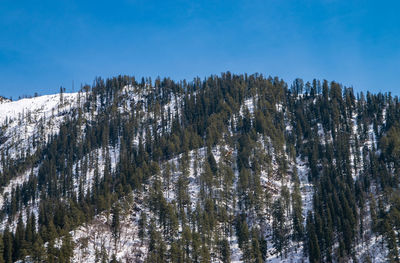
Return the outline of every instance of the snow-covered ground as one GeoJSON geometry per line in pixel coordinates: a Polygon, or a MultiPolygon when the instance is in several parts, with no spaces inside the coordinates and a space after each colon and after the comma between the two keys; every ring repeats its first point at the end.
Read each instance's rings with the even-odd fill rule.
{"type": "MultiPolygon", "coordinates": [[[[302,160],[302,158],[298,157],[296,159],[296,163],[297,171],[300,182],[300,188],[302,199],[303,209],[302,207],[303,217],[305,220],[308,213],[308,211],[312,211],[313,206],[312,208],[313,193],[314,195],[313,189],[313,185],[309,182],[308,177],[308,175],[310,171],[309,167],[307,166],[307,162],[302,160]]],[[[305,221],[304,219],[304,223],[305,225],[305,221]]]]}
{"type": "Polygon", "coordinates": [[[41,96],[40,97],[28,98],[15,101],[9,101],[5,103],[0,104],[0,123],[3,125],[7,118],[9,122],[22,118],[28,114],[29,112],[34,115],[41,116],[51,116],[59,105],[65,104],[71,107],[76,106],[73,104],[69,104],[72,102],[76,102],[77,100],[78,93],[63,93],[62,95],[58,94],[41,96]]]}
{"type": "MultiPolygon", "coordinates": [[[[14,190],[17,186],[21,186],[24,182],[28,181],[30,175],[36,175],[38,171],[38,168],[34,168],[33,170],[28,170],[23,173],[20,175],[11,179],[9,183],[2,189],[2,193],[0,196],[0,208],[3,207],[4,201],[4,197],[7,196],[10,198],[10,195],[13,188],[14,190]]],[[[1,226],[0,229],[2,229],[1,226]]]]}
{"type": "Polygon", "coordinates": [[[14,159],[21,157],[21,153],[32,152],[36,149],[32,146],[34,140],[46,142],[49,135],[53,135],[58,133],[61,125],[71,109],[77,107],[79,93],[64,93],[61,95],[59,94],[23,99],[16,101],[10,101],[0,104],[0,125],[2,133],[3,142],[0,146],[0,151],[7,151],[9,158],[14,159]]]}
{"type": "MultiPolygon", "coordinates": [[[[64,93],[14,101],[0,100],[0,137],[6,138],[0,146],[0,151],[8,150],[8,158],[17,159],[22,152],[33,151],[32,140],[47,140],[48,135],[57,134],[65,117],[73,108],[82,107],[85,95],[78,93],[64,93]]],[[[121,218],[120,238],[116,241],[112,235],[111,224],[112,214],[108,211],[96,216],[92,221],[71,232],[76,245],[73,262],[96,262],[96,255],[105,250],[109,257],[114,253],[119,260],[130,262],[143,261],[147,251],[147,242],[142,242],[139,238],[138,229],[140,213],[145,212],[149,219],[153,216],[147,208],[143,206],[146,196],[133,192],[134,203],[129,203],[121,218]]],[[[308,181],[309,167],[307,158],[303,156],[289,158],[284,150],[278,150],[268,137],[260,136],[253,153],[259,151],[271,161],[263,165],[260,174],[260,182],[264,192],[269,192],[273,202],[279,197],[282,189],[286,187],[292,194],[294,183],[290,175],[296,169],[299,181],[304,223],[308,211],[312,211],[313,185],[308,181]],[[287,171],[281,171],[277,160],[282,157],[289,163],[287,171]]],[[[93,185],[95,170],[99,173],[99,178],[103,177],[106,158],[105,153],[109,152],[111,171],[115,172],[119,157],[119,144],[115,147],[109,147],[108,152],[98,148],[73,165],[73,171],[81,171],[80,167],[91,158],[95,159],[96,167],[91,168],[84,174],[77,172],[74,178],[74,189],[79,192],[79,185],[82,184],[85,192],[93,185]]],[[[146,122],[156,116],[148,111],[147,98],[151,91],[127,85],[123,90],[126,99],[122,101],[118,109],[122,113],[132,112],[132,107],[140,108],[141,122],[132,146],[137,147],[140,139],[144,142],[146,122]]],[[[194,211],[200,198],[200,179],[208,155],[206,147],[189,151],[187,168],[188,190],[190,201],[190,209],[194,211]]],[[[307,256],[303,252],[303,244],[290,241],[286,255],[282,257],[273,247],[272,238],[272,220],[270,215],[260,227],[267,241],[267,262],[308,262],[307,256]]],[[[367,125],[367,139],[360,142],[358,150],[354,144],[359,132],[358,116],[354,113],[351,120],[352,129],[350,151],[351,168],[354,181],[363,167],[362,152],[364,147],[371,149],[377,147],[377,137],[372,124],[367,125]],[[356,153],[362,157],[358,163],[355,157],[356,153]]],[[[160,179],[163,186],[163,194],[166,201],[172,203],[176,201],[175,185],[182,174],[181,160],[184,156],[180,155],[160,164],[161,170],[159,178],[153,177],[152,180],[160,179]],[[165,188],[166,183],[162,176],[168,164],[171,170],[170,189],[165,188]]],[[[355,250],[358,258],[364,258],[368,254],[372,255],[376,262],[384,262],[386,258],[385,245],[381,242],[382,237],[370,234],[369,241],[357,244],[355,250]]],[[[11,191],[28,180],[31,173],[36,177],[38,166],[15,176],[3,188],[0,195],[0,208],[4,203],[4,197],[10,195],[11,191]]],[[[162,105],[164,119],[169,120],[166,132],[171,130],[170,119],[180,115],[182,98],[171,94],[169,101],[162,105]]],[[[237,157],[237,150],[220,143],[211,150],[217,164],[221,161],[221,157],[229,153],[234,161],[237,157]]],[[[237,235],[233,232],[229,238],[232,262],[242,262],[243,252],[239,247],[237,235]]],[[[322,123],[317,123],[316,130],[321,145],[325,146],[333,141],[331,132],[324,130],[322,123]]],[[[247,109],[253,117],[258,97],[246,98],[238,114],[243,116],[247,109]]],[[[235,176],[231,190],[236,192],[238,181],[238,170],[233,160],[232,169],[235,176]]],[[[238,200],[235,200],[235,210],[230,203],[229,208],[236,215],[240,213],[238,200]]],[[[249,226],[257,224],[255,216],[249,215],[249,226]]],[[[37,215],[37,204],[30,204],[28,208],[37,215]]],[[[279,102],[276,106],[277,111],[283,112],[283,105],[279,102]]],[[[285,130],[290,133],[294,128],[288,123],[285,130]]],[[[160,115],[155,123],[162,125],[160,115]]],[[[1,222],[0,229],[4,228],[6,219],[1,222]]],[[[97,110],[101,107],[100,99],[97,100],[97,110]]],[[[214,192],[221,190],[219,186],[215,186],[214,192]]],[[[288,216],[286,224],[291,224],[288,216]]],[[[262,213],[267,214],[267,207],[262,213]]],[[[15,227],[15,221],[10,225],[15,227]]]]}
{"type": "Polygon", "coordinates": [[[129,208],[125,210],[122,210],[119,233],[119,237],[115,239],[111,228],[112,214],[103,213],[95,217],[90,224],[85,224],[76,230],[71,232],[75,243],[74,256],[72,262],[98,262],[101,258],[100,253],[105,252],[109,261],[113,255],[114,253],[118,260],[122,260],[122,262],[143,262],[147,251],[147,242],[142,242],[139,237],[139,224],[140,214],[138,211],[144,209],[140,206],[132,206],[132,204],[128,203],[129,208]]]}

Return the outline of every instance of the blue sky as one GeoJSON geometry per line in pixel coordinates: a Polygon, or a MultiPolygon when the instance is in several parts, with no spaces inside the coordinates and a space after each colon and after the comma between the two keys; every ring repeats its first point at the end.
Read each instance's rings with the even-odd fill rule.
{"type": "Polygon", "coordinates": [[[91,83],[96,76],[106,77],[122,74],[138,76],[168,76],[177,80],[185,78],[190,80],[197,76],[203,77],[212,74],[218,74],[228,70],[235,73],[250,73],[259,72],[267,75],[278,76],[289,82],[298,76],[307,81],[313,78],[335,80],[347,86],[353,86],[357,91],[368,90],[375,92],[389,91],[400,96],[399,78],[400,74],[400,19],[397,13],[400,7],[400,1],[344,1],[328,0],[310,1],[275,0],[253,1],[147,1],[143,0],[107,1],[51,1],[43,0],[17,1],[1,0],[0,5],[0,95],[16,98],[24,94],[31,95],[35,92],[46,94],[57,92],[62,85],[70,92],[74,81],[76,91],[83,83],[91,83]]]}

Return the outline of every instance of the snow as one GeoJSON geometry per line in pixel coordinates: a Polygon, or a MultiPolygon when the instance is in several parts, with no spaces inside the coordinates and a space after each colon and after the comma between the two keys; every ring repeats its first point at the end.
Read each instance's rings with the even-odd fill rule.
{"type": "MultiPolygon", "coordinates": [[[[3,142],[0,146],[0,150],[9,160],[14,160],[29,154],[33,154],[35,148],[33,145],[34,138],[38,141],[46,142],[49,135],[54,135],[58,133],[61,125],[65,120],[65,116],[69,114],[72,109],[78,107],[78,93],[63,93],[62,95],[58,94],[23,99],[16,101],[3,101],[0,105],[0,136],[3,136],[3,142]]],[[[0,197],[0,207],[2,208],[6,199],[10,197],[12,190],[28,181],[30,174],[37,176],[40,164],[32,168],[28,168],[11,178],[1,190],[0,197]]],[[[26,211],[32,211],[37,215],[37,205],[38,199],[35,204],[30,203],[23,210],[22,216],[26,217],[26,211]]],[[[4,218],[1,224],[0,229],[4,229],[8,218],[4,218]]],[[[14,220],[11,224],[11,230],[15,224],[14,220]]],[[[4,169],[0,166],[0,172],[4,169]]]]}
{"type": "Polygon", "coordinates": [[[355,158],[356,154],[358,154],[355,143],[356,139],[358,135],[358,122],[357,120],[358,116],[354,111],[352,116],[351,123],[352,127],[351,132],[352,130],[350,141],[350,146],[349,144],[350,150],[350,155],[349,160],[350,158],[350,164],[352,176],[353,180],[356,180],[358,176],[358,170],[362,168],[361,167],[357,167],[355,158]]]}
{"type": "Polygon", "coordinates": [[[6,139],[4,143],[0,145],[0,151],[8,149],[8,157],[15,159],[19,158],[22,152],[30,151],[31,154],[35,149],[32,147],[34,135],[38,141],[47,141],[48,135],[52,135],[57,134],[66,114],[72,109],[78,106],[77,103],[78,93],[63,93],[61,97],[61,94],[49,95],[9,102],[0,104],[0,126],[2,126],[3,136],[6,139]]]}
{"type": "MultiPolygon", "coordinates": [[[[4,123],[7,118],[9,121],[17,119],[28,112],[30,112],[39,116],[42,115],[51,116],[53,112],[57,107],[60,103],[60,94],[55,94],[53,95],[48,95],[32,98],[23,99],[16,101],[11,101],[4,103],[0,104],[0,123],[4,123]]],[[[69,104],[69,102],[75,102],[79,93],[63,93],[63,104],[69,104]]]]}
{"type": "Polygon", "coordinates": [[[231,259],[231,262],[233,263],[237,263],[242,262],[243,254],[239,246],[237,237],[236,235],[232,235],[234,236],[230,237],[231,259]]]}
{"type": "MultiPolygon", "coordinates": [[[[300,188],[302,199],[303,209],[302,207],[303,217],[305,220],[308,213],[308,211],[312,211],[313,189],[313,185],[309,182],[308,177],[309,170],[310,170],[306,164],[305,160],[304,162],[300,157],[296,157],[296,166],[299,179],[300,183],[300,188]]],[[[304,219],[304,223],[305,225],[305,221],[304,219]]]]}
{"type": "Polygon", "coordinates": [[[373,128],[373,124],[369,124],[371,125],[368,125],[368,139],[366,143],[364,144],[370,149],[372,149],[374,147],[376,150],[377,146],[377,141],[375,132],[373,128]]]}
{"type": "Polygon", "coordinates": [[[245,115],[244,114],[245,109],[248,109],[249,112],[252,116],[254,113],[255,106],[254,101],[258,100],[257,99],[255,96],[255,98],[251,97],[253,98],[249,98],[245,99],[244,103],[241,108],[240,111],[241,116],[245,115]]]}
{"type": "Polygon", "coordinates": [[[366,258],[368,257],[375,263],[387,262],[387,254],[388,256],[387,244],[384,240],[382,235],[378,235],[372,232],[372,221],[371,217],[370,204],[368,200],[365,207],[368,207],[367,211],[364,216],[363,221],[365,228],[364,232],[361,239],[355,246],[354,250],[357,258],[362,262],[366,262],[366,258]]]}
{"type": "Polygon", "coordinates": [[[108,151],[102,149],[98,149],[94,150],[89,154],[88,154],[76,163],[73,166],[73,171],[81,171],[80,167],[81,167],[83,162],[90,162],[90,156],[94,156],[97,160],[97,166],[89,165],[87,173],[83,174],[78,172],[73,179],[75,192],[78,192],[79,190],[80,181],[82,180],[84,193],[86,193],[88,189],[92,187],[94,183],[95,177],[95,169],[98,169],[99,180],[103,179],[104,171],[106,166],[107,151],[110,158],[111,170],[112,173],[116,171],[116,167],[119,161],[119,157],[120,153],[118,145],[117,147],[109,147],[108,151]]]}
{"type": "Polygon", "coordinates": [[[355,248],[356,252],[356,257],[360,259],[366,259],[366,257],[368,257],[375,263],[388,262],[387,258],[387,254],[388,254],[386,242],[383,242],[383,237],[381,236],[377,237],[372,235],[369,239],[364,242],[361,242],[357,244],[355,248]]]}
{"type": "MultiPolygon", "coordinates": [[[[43,140],[52,134],[57,134],[61,125],[71,109],[78,107],[78,93],[64,93],[61,100],[60,94],[43,96],[11,102],[0,99],[0,124],[6,141],[0,145],[0,151],[9,150],[9,157],[16,159],[22,151],[35,150],[31,147],[33,137],[39,133],[40,124],[44,125],[43,140]]],[[[121,218],[121,235],[118,242],[114,242],[110,225],[112,214],[108,211],[96,216],[91,222],[83,225],[71,232],[76,245],[73,262],[95,262],[95,253],[103,248],[107,251],[109,258],[115,253],[119,260],[131,262],[143,261],[147,251],[148,242],[139,240],[138,235],[139,212],[147,213],[147,219],[155,216],[142,204],[147,197],[133,191],[135,202],[128,207],[121,218]]],[[[273,202],[278,198],[284,186],[292,193],[294,185],[290,175],[296,169],[300,184],[300,192],[303,206],[302,213],[304,220],[313,207],[313,185],[308,180],[309,168],[307,159],[303,156],[289,157],[285,152],[275,148],[270,138],[259,135],[255,151],[260,151],[268,157],[269,163],[263,165],[260,172],[260,181],[264,190],[271,193],[273,202]],[[279,157],[284,157],[288,162],[288,171],[281,171],[278,162],[279,157]]],[[[307,262],[308,258],[303,253],[303,243],[290,241],[286,255],[282,258],[273,247],[272,238],[272,218],[266,216],[269,208],[263,208],[264,222],[260,223],[249,211],[248,226],[259,226],[268,243],[267,262],[307,262]]],[[[146,122],[155,115],[148,111],[147,98],[151,93],[150,87],[141,88],[126,85],[123,90],[125,98],[118,107],[119,113],[132,112],[131,107],[140,107],[140,124],[132,145],[137,146],[145,134],[146,122]]],[[[377,146],[377,137],[372,124],[367,125],[367,139],[361,142],[358,132],[358,114],[352,113],[351,124],[350,159],[353,179],[357,179],[357,174],[363,170],[362,150],[365,146],[371,149],[377,146]],[[360,140],[360,147],[356,150],[355,139],[360,140]],[[355,155],[361,153],[361,160],[357,161],[355,155]]],[[[200,179],[207,156],[206,147],[189,151],[188,156],[188,192],[191,202],[188,209],[194,210],[200,198],[200,179]]],[[[95,168],[98,168],[100,178],[103,176],[106,158],[105,151],[101,149],[96,149],[73,165],[73,171],[77,170],[94,155],[97,160],[97,167],[91,167],[86,174],[77,173],[74,179],[74,188],[77,192],[81,181],[85,191],[94,184],[95,168]]],[[[386,248],[382,243],[382,237],[368,233],[369,242],[359,242],[355,248],[357,258],[362,259],[369,254],[377,262],[386,262],[386,248]]],[[[167,189],[162,176],[158,176],[163,186],[164,198],[170,203],[176,202],[176,198],[174,188],[178,179],[182,174],[181,160],[182,154],[160,164],[162,175],[168,162],[171,167],[171,188],[167,189]]],[[[182,97],[170,94],[168,101],[161,106],[167,121],[166,131],[170,132],[173,117],[182,115],[181,108],[182,97]]],[[[13,177],[0,192],[0,207],[5,203],[4,196],[10,195],[11,191],[28,180],[31,170],[29,169],[13,177]]],[[[231,253],[231,262],[242,262],[243,253],[239,247],[237,235],[233,232],[229,237],[231,253]]],[[[217,164],[222,160],[223,152],[230,152],[234,161],[237,157],[237,151],[222,143],[211,149],[217,164]]],[[[317,123],[316,129],[321,145],[332,143],[332,133],[324,128],[321,123],[317,123]]],[[[241,106],[239,114],[243,116],[246,108],[253,117],[257,96],[246,98],[241,106]]],[[[108,149],[111,161],[111,170],[115,172],[119,157],[119,145],[108,149]]],[[[233,162],[232,167],[235,176],[231,190],[237,189],[238,169],[233,162]]],[[[236,215],[241,212],[236,199],[235,208],[229,203],[230,212],[236,215]]],[[[284,112],[285,120],[288,120],[282,104],[276,103],[277,112],[284,112]]],[[[37,202],[24,209],[37,213],[37,202]]],[[[294,128],[287,122],[286,129],[289,133],[294,128]]],[[[0,229],[4,229],[6,218],[1,223],[0,229]]],[[[155,122],[162,126],[160,116],[155,122]]],[[[37,176],[38,166],[33,171],[34,176],[37,176]]],[[[291,221],[288,216],[287,223],[291,229],[291,221]]],[[[102,106],[98,98],[97,110],[102,106]]],[[[221,189],[217,185],[213,191],[217,192],[221,189]]],[[[386,108],[382,114],[385,122],[386,108]]],[[[10,226],[15,228],[15,219],[10,226]]]]}
{"type": "MultiPolygon", "coordinates": [[[[121,222],[121,235],[116,246],[115,244],[110,225],[112,215],[106,212],[99,215],[91,222],[80,227],[71,233],[76,243],[73,262],[95,262],[95,251],[100,251],[102,246],[109,256],[115,253],[117,259],[130,262],[142,262],[147,252],[148,240],[141,242],[138,237],[138,224],[141,211],[145,212],[148,219],[156,217],[143,205],[145,197],[133,192],[133,196],[136,198],[134,205],[130,205],[131,208],[127,210],[121,222]]],[[[189,182],[188,187],[188,191],[191,203],[190,210],[195,210],[197,202],[200,197],[200,176],[203,170],[203,164],[206,160],[208,150],[204,147],[189,152],[188,175],[189,182]]],[[[159,179],[164,186],[163,193],[168,203],[176,202],[174,187],[178,179],[182,174],[181,159],[184,156],[181,154],[161,164],[161,170],[160,174],[162,175],[167,164],[171,166],[171,189],[168,191],[162,176],[154,176],[152,180],[159,179]]],[[[232,262],[241,262],[242,254],[238,244],[236,235],[233,234],[229,239],[231,250],[231,256],[232,262]]],[[[211,149],[217,164],[220,160],[222,151],[226,152],[230,150],[227,146],[218,146],[211,149]]],[[[99,166],[101,168],[104,158],[99,156],[99,166]]],[[[93,176],[87,175],[86,182],[92,180],[93,176]]],[[[212,262],[219,262],[215,257],[212,262]]],[[[181,224],[178,231],[182,231],[181,224]]],[[[151,185],[152,181],[148,183],[151,185]]]]}
{"type": "MultiPolygon", "coordinates": [[[[10,197],[12,189],[14,189],[18,186],[21,186],[24,182],[28,181],[29,177],[31,173],[31,170],[28,170],[26,171],[20,175],[11,179],[7,185],[2,189],[2,193],[0,196],[0,208],[3,207],[4,202],[4,198],[5,196],[9,196],[10,197]]],[[[37,174],[38,170],[38,168],[34,168],[36,169],[33,169],[33,174],[37,174]]]]}
{"type": "Polygon", "coordinates": [[[282,112],[283,111],[283,107],[282,103],[277,103],[276,105],[276,109],[278,112],[282,112]]]}
{"type": "Polygon", "coordinates": [[[140,206],[135,208],[128,203],[128,209],[122,212],[119,232],[120,234],[119,238],[114,239],[111,227],[112,214],[104,213],[95,217],[95,218],[91,223],[82,226],[76,230],[71,232],[73,239],[76,244],[74,251],[74,256],[72,262],[96,262],[96,253],[99,253],[103,248],[107,254],[110,260],[113,254],[115,254],[117,259],[123,260],[123,262],[143,262],[147,251],[146,242],[142,243],[139,237],[139,230],[138,228],[140,215],[137,211],[143,210],[140,206]]]}

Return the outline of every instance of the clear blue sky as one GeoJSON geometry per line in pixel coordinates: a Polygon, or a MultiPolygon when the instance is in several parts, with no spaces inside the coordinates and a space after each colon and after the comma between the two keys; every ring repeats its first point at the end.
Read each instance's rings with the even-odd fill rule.
{"type": "Polygon", "coordinates": [[[217,74],[229,70],[236,73],[250,73],[259,72],[267,75],[278,76],[289,82],[298,76],[308,81],[314,78],[334,80],[358,90],[391,91],[399,96],[400,58],[400,1],[342,1],[328,0],[310,1],[275,0],[253,1],[148,1],[144,0],[106,1],[51,1],[43,0],[17,1],[1,0],[0,5],[0,95],[16,98],[20,95],[37,93],[44,94],[57,92],[62,85],[70,92],[73,80],[77,91],[81,83],[91,83],[96,76],[106,77],[121,74],[127,74],[137,76],[169,76],[175,79],[192,79],[196,76],[203,77],[210,74],[217,74]]]}

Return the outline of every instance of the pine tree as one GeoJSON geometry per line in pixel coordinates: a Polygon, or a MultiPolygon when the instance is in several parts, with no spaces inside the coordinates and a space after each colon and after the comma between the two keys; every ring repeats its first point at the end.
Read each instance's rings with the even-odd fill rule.
{"type": "Polygon", "coordinates": [[[38,237],[35,241],[32,248],[32,258],[34,262],[43,262],[45,257],[46,251],[44,247],[43,242],[40,236],[38,236],[38,237]]]}
{"type": "Polygon", "coordinates": [[[143,211],[142,211],[140,216],[139,223],[139,232],[138,234],[141,241],[141,244],[143,244],[146,233],[146,229],[147,219],[146,213],[143,211]]]}
{"type": "Polygon", "coordinates": [[[316,262],[320,262],[321,258],[321,254],[318,241],[318,238],[317,238],[313,220],[313,216],[310,210],[307,215],[306,225],[307,231],[307,244],[306,248],[308,252],[310,263],[316,262]]]}
{"type": "Polygon", "coordinates": [[[112,233],[114,239],[115,245],[116,245],[118,238],[119,240],[120,234],[120,209],[118,205],[114,205],[112,211],[112,221],[111,225],[112,233]]]}
{"type": "Polygon", "coordinates": [[[74,245],[72,239],[71,235],[68,233],[63,237],[62,242],[62,244],[61,248],[60,255],[64,260],[64,262],[70,262],[73,256],[74,245]]]}
{"type": "Polygon", "coordinates": [[[4,257],[4,248],[3,237],[0,233],[0,263],[4,263],[5,262],[4,257]]]}
{"type": "Polygon", "coordinates": [[[22,219],[22,215],[20,214],[15,232],[15,236],[13,244],[13,256],[14,260],[24,258],[24,255],[25,257],[27,252],[25,249],[26,245],[25,244],[25,227],[22,219]]]}
{"type": "Polygon", "coordinates": [[[110,263],[117,263],[120,262],[116,259],[116,255],[114,253],[112,256],[112,261],[111,259],[110,263]]]}
{"type": "Polygon", "coordinates": [[[13,239],[12,232],[11,234],[8,226],[7,224],[6,229],[5,229],[3,234],[4,254],[4,261],[7,263],[12,263],[13,261],[13,257],[12,259],[13,250],[12,252],[13,247],[12,242],[13,244],[13,239]]]}
{"type": "Polygon", "coordinates": [[[286,250],[288,243],[288,228],[285,222],[285,209],[282,202],[281,198],[277,199],[279,200],[276,200],[273,206],[273,226],[272,224],[273,232],[273,241],[275,249],[280,253],[281,257],[283,256],[283,252],[286,250]]]}
{"type": "Polygon", "coordinates": [[[221,242],[221,258],[222,262],[227,263],[231,261],[230,256],[230,249],[229,242],[225,239],[224,238],[221,242]]]}
{"type": "Polygon", "coordinates": [[[302,205],[303,207],[300,191],[299,186],[297,183],[292,194],[292,206],[293,212],[292,216],[293,220],[293,227],[294,231],[293,234],[293,238],[295,241],[299,241],[303,239],[304,232],[303,221],[304,221],[302,213],[302,205]]]}

